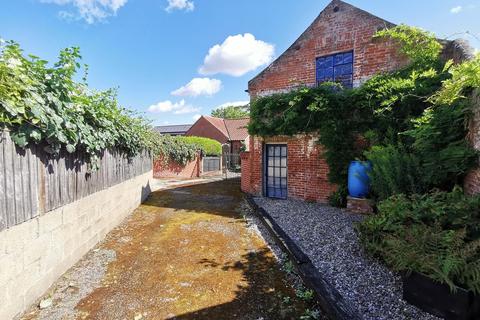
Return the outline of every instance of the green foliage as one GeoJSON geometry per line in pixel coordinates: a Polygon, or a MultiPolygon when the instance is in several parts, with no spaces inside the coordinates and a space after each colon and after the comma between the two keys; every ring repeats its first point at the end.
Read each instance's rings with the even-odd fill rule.
{"type": "Polygon", "coordinates": [[[222,149],[221,144],[217,141],[212,139],[201,137],[190,136],[186,137],[182,137],[182,141],[183,140],[188,143],[194,144],[197,148],[198,150],[202,151],[204,155],[211,156],[218,156],[222,154],[222,149]]]}
{"type": "Polygon", "coordinates": [[[445,67],[451,75],[452,77],[443,82],[442,89],[435,94],[430,100],[437,105],[445,104],[446,105],[454,103],[457,100],[461,98],[465,98],[465,94],[471,89],[480,87],[480,53],[477,53],[474,59],[470,60],[457,65],[453,65],[452,61],[448,62],[445,67]]]}
{"type": "Polygon", "coordinates": [[[405,193],[406,194],[421,193],[426,191],[426,188],[418,178],[421,174],[420,162],[418,158],[413,154],[406,152],[404,147],[400,146],[386,145],[388,146],[374,146],[365,154],[372,164],[372,169],[370,173],[371,188],[377,199],[383,200],[395,194],[405,193]]]}
{"type": "Polygon", "coordinates": [[[398,42],[400,45],[400,52],[406,55],[413,63],[418,64],[429,63],[438,59],[442,48],[442,46],[437,40],[434,34],[423,30],[405,25],[399,25],[392,28],[378,31],[375,37],[378,38],[384,38],[391,39],[398,42]]]}
{"type": "Polygon", "coordinates": [[[455,184],[460,184],[465,173],[477,163],[478,154],[468,143],[465,138],[467,131],[465,121],[467,118],[468,104],[464,102],[451,105],[442,105],[426,109],[422,116],[413,120],[414,128],[404,133],[412,139],[412,151],[421,161],[421,173],[418,180],[422,182],[430,188],[436,187],[445,190],[451,190],[455,184]]]}
{"type": "Polygon", "coordinates": [[[173,161],[179,164],[186,165],[188,162],[193,161],[198,154],[200,148],[195,144],[186,140],[185,137],[179,136],[162,135],[156,132],[153,136],[151,143],[151,148],[155,159],[159,159],[165,161],[163,162],[173,161]]]}
{"type": "Polygon", "coordinates": [[[331,206],[336,207],[343,208],[347,206],[347,199],[348,191],[346,186],[344,185],[340,185],[337,191],[333,192],[328,198],[328,202],[331,206]]]}
{"type": "MultiPolygon", "coordinates": [[[[412,63],[401,70],[375,76],[358,88],[343,91],[339,84],[327,83],[315,88],[301,88],[290,92],[259,98],[252,102],[249,129],[251,135],[268,136],[283,135],[290,136],[300,133],[318,133],[318,142],[325,147],[324,156],[329,166],[329,181],[340,186],[339,191],[331,196],[329,203],[342,206],[345,202],[348,165],[352,160],[367,158],[373,162],[372,178],[374,195],[382,200],[398,192],[409,194],[439,188],[448,191],[463,178],[465,172],[475,164],[475,153],[466,143],[464,121],[468,117],[469,101],[449,105],[434,105],[432,97],[456,76],[454,67],[445,69],[438,57],[442,46],[433,35],[418,29],[405,26],[399,26],[394,28],[380,31],[375,37],[389,38],[400,43],[402,53],[408,56],[412,63]]],[[[475,70],[470,65],[467,70],[475,70]]]]}
{"type": "Polygon", "coordinates": [[[369,253],[380,258],[396,271],[416,271],[442,283],[447,283],[454,291],[457,285],[470,290],[480,295],[480,196],[472,197],[465,196],[460,188],[456,188],[451,192],[434,192],[429,194],[408,196],[402,195],[396,195],[380,203],[378,207],[378,214],[365,219],[358,227],[362,242],[369,253]]]}
{"type": "Polygon", "coordinates": [[[124,152],[128,156],[133,156],[146,147],[151,130],[145,121],[118,105],[115,90],[97,91],[88,88],[85,75],[82,82],[76,82],[77,74],[81,66],[79,49],[74,47],[62,50],[56,63],[50,67],[46,61],[32,55],[25,57],[18,43],[10,42],[0,45],[0,120],[6,128],[11,129],[13,142],[23,148],[31,144],[43,143],[47,152],[57,154],[62,149],[71,153],[77,150],[85,151],[93,169],[100,152],[108,148],[115,148],[124,152]]]}
{"type": "Polygon", "coordinates": [[[220,118],[229,119],[237,119],[249,117],[249,114],[248,105],[244,106],[228,106],[212,110],[211,115],[211,116],[220,118]]]}
{"type": "Polygon", "coordinates": [[[314,310],[306,308],[304,314],[300,316],[300,320],[312,320],[319,319],[321,318],[321,314],[319,310],[315,309],[314,310]]]}
{"type": "Polygon", "coordinates": [[[313,300],[314,298],[314,291],[310,289],[302,288],[296,290],[296,296],[302,300],[309,302],[313,300]]]}
{"type": "Polygon", "coordinates": [[[214,140],[206,138],[189,136],[190,137],[180,136],[161,135],[157,132],[153,133],[149,142],[148,147],[151,149],[155,159],[159,159],[166,162],[173,161],[180,164],[185,165],[189,162],[194,160],[200,151],[205,155],[220,156],[222,151],[220,143],[214,140]]]}

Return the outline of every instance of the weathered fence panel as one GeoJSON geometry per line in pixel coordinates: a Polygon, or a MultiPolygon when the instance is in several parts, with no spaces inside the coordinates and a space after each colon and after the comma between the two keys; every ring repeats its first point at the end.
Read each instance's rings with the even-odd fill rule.
{"type": "Polygon", "coordinates": [[[32,146],[24,150],[16,146],[13,142],[8,131],[2,131],[0,145],[0,230],[16,225],[52,210],[152,170],[152,158],[148,152],[144,152],[130,160],[120,152],[113,150],[105,150],[100,158],[100,166],[98,170],[89,172],[85,154],[78,152],[70,154],[65,151],[55,157],[44,152],[42,146],[32,146]]]}

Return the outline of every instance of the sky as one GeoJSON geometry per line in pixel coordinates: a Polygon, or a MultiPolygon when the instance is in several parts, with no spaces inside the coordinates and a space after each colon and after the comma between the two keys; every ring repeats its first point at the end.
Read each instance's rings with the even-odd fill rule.
{"type": "MultiPolygon", "coordinates": [[[[330,1],[327,0],[71,0],[0,0],[0,38],[18,42],[26,52],[54,62],[62,48],[79,45],[85,63],[89,65],[89,85],[97,89],[118,88],[119,100],[122,105],[141,112],[156,125],[193,123],[201,114],[208,115],[215,107],[231,104],[241,105],[248,102],[247,85],[250,80],[292,44],[330,1]]],[[[466,38],[475,49],[480,50],[480,0],[346,0],[352,4],[396,24],[404,23],[431,31],[441,38],[466,38]]]]}

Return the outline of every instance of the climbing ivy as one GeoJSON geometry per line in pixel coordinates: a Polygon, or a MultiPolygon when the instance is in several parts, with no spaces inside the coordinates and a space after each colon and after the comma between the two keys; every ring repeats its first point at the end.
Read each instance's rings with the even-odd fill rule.
{"type": "Polygon", "coordinates": [[[112,148],[122,151],[128,156],[134,156],[147,147],[151,134],[150,126],[145,120],[118,104],[116,90],[112,89],[100,91],[89,88],[86,81],[88,66],[83,66],[84,74],[81,81],[76,81],[82,68],[80,50],[75,47],[65,49],[61,51],[57,62],[50,66],[47,61],[32,55],[25,55],[17,43],[1,41],[0,46],[0,121],[3,127],[10,130],[13,141],[19,146],[24,148],[31,144],[43,144],[46,152],[56,154],[63,150],[73,154],[77,149],[86,153],[92,168],[96,167],[98,156],[103,149],[112,148]]]}
{"type": "MultiPolygon", "coordinates": [[[[433,35],[418,29],[402,25],[391,29],[379,31],[375,36],[398,42],[402,53],[412,62],[401,70],[375,76],[358,88],[344,90],[339,84],[327,83],[314,88],[301,88],[291,92],[258,98],[251,103],[251,120],[249,126],[250,134],[259,136],[292,135],[300,133],[318,133],[318,140],[325,148],[324,156],[330,168],[329,180],[340,186],[343,195],[334,195],[335,203],[344,203],[348,164],[356,158],[374,160],[378,159],[386,163],[396,163],[385,157],[396,155],[397,162],[401,159],[414,159],[408,153],[414,153],[418,172],[426,174],[421,177],[417,177],[427,189],[437,187],[448,190],[475,162],[475,153],[465,142],[464,120],[467,115],[467,102],[450,107],[440,105],[446,100],[440,98],[454,91],[459,95],[464,94],[465,87],[478,86],[476,69],[479,62],[467,62],[459,66],[446,65],[440,60],[441,45],[433,35]],[[459,74],[471,74],[468,81],[459,74]],[[445,174],[440,177],[436,170],[441,170],[445,174]],[[396,147],[400,148],[393,153],[388,150],[396,147]],[[374,153],[366,153],[375,145],[374,153]]],[[[383,173],[377,177],[384,177],[393,184],[403,182],[395,180],[393,176],[404,164],[398,163],[399,167],[386,170],[393,177],[386,177],[383,173]]],[[[391,185],[388,190],[398,190],[397,186],[391,185]]]]}

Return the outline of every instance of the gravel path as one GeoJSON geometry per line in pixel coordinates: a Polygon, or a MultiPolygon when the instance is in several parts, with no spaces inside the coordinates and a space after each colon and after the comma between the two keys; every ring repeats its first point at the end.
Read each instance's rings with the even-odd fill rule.
{"type": "Polygon", "coordinates": [[[254,199],[257,204],[268,212],[282,228],[302,249],[310,258],[316,267],[324,277],[328,281],[357,309],[364,319],[372,320],[391,319],[438,319],[405,302],[402,298],[402,286],[400,277],[379,263],[366,256],[360,245],[358,237],[354,229],[355,222],[361,221],[362,216],[349,213],[343,210],[319,204],[308,203],[294,200],[275,200],[258,197],[254,199]]]}

